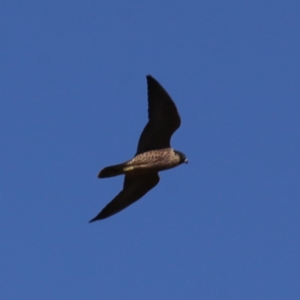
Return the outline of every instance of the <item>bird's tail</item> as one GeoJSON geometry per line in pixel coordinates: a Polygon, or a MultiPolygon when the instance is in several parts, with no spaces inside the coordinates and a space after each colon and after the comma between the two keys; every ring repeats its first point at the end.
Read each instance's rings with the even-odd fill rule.
{"type": "Polygon", "coordinates": [[[124,171],[125,163],[124,163],[116,165],[110,166],[109,166],[101,170],[98,175],[98,178],[104,178],[116,176],[124,174],[124,171]]]}

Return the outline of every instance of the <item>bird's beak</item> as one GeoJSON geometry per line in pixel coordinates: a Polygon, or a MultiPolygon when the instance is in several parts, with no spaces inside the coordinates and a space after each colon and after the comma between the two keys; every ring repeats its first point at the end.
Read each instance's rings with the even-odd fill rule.
{"type": "Polygon", "coordinates": [[[187,157],[184,161],[184,163],[188,164],[188,160],[187,157]]]}

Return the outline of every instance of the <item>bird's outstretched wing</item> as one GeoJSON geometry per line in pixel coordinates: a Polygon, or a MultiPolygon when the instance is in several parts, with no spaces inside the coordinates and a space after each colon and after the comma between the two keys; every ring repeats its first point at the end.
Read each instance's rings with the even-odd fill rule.
{"type": "Polygon", "coordinates": [[[158,173],[149,173],[149,174],[134,176],[136,175],[126,175],[124,180],[123,189],[110,203],[105,206],[101,212],[94,218],[89,222],[92,222],[109,217],[117,213],[130,205],[142,197],[150,190],[157,185],[160,179],[158,173]]]}
{"type": "Polygon", "coordinates": [[[170,147],[170,142],[172,134],[180,127],[181,121],[179,114],[177,110],[176,106],[171,98],[165,90],[152,76],[148,75],[147,77],[148,91],[148,122],[143,131],[140,137],[138,144],[137,151],[136,155],[144,152],[152,150],[156,150],[170,147]]]}

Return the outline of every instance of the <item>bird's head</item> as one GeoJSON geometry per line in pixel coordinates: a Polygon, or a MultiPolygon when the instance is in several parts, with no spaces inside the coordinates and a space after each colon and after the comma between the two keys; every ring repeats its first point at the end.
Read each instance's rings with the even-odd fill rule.
{"type": "Polygon", "coordinates": [[[180,165],[182,163],[188,163],[188,160],[186,156],[182,152],[175,150],[174,149],[175,154],[179,157],[180,161],[180,165]]]}

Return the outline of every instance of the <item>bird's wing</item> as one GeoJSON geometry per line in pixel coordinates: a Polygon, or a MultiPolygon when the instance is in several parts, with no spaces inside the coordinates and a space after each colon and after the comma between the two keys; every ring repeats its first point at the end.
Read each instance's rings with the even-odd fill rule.
{"type": "Polygon", "coordinates": [[[165,90],[152,76],[148,75],[147,77],[148,91],[148,122],[145,127],[140,137],[138,144],[137,151],[136,155],[147,151],[161,149],[170,147],[170,142],[172,134],[180,127],[181,121],[179,114],[177,110],[176,106],[171,98],[165,90]]]}
{"type": "Polygon", "coordinates": [[[109,217],[117,213],[133,203],[138,200],[142,197],[150,190],[157,185],[160,179],[158,173],[149,173],[149,174],[134,176],[136,175],[126,175],[124,180],[123,189],[111,202],[107,204],[97,216],[90,221],[91,222],[109,217]]]}

